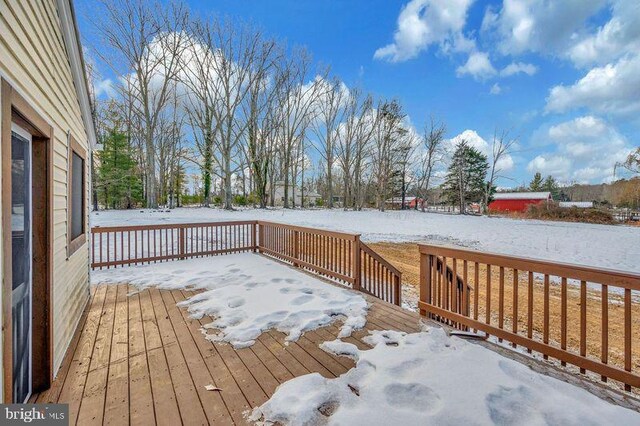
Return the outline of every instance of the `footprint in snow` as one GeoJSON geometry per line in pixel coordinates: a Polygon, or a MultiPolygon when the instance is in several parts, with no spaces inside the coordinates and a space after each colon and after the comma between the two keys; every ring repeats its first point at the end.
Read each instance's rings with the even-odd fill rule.
{"type": "Polygon", "coordinates": [[[395,407],[418,408],[422,411],[429,414],[433,414],[440,410],[443,405],[439,396],[434,390],[420,383],[413,383],[405,384],[395,383],[386,386],[383,391],[386,399],[389,404],[395,407]]]}
{"type": "Polygon", "coordinates": [[[302,305],[309,302],[309,301],[313,300],[313,296],[311,295],[303,295],[298,297],[297,297],[291,301],[291,305],[298,306],[302,305]]]}
{"type": "Polygon", "coordinates": [[[228,302],[228,306],[231,308],[237,308],[243,306],[246,302],[244,298],[240,297],[233,297],[235,298],[231,298],[228,302]]]}

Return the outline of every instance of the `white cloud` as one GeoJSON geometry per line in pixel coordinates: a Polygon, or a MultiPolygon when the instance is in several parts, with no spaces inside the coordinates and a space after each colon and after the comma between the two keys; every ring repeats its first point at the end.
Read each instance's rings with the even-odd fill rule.
{"type": "Polygon", "coordinates": [[[623,58],[616,63],[594,68],[574,84],[570,86],[559,85],[552,88],[548,97],[546,107],[546,112],[563,112],[578,108],[584,107],[596,112],[620,114],[630,114],[640,112],[640,55],[631,58],[627,57],[623,58]]]}
{"type": "Polygon", "coordinates": [[[613,2],[610,20],[598,28],[596,32],[581,39],[569,49],[568,56],[577,66],[586,66],[594,64],[603,64],[615,60],[628,53],[640,51],[640,3],[636,0],[618,0],[613,2]]]}
{"type": "Polygon", "coordinates": [[[433,44],[437,44],[445,50],[467,51],[476,46],[474,42],[466,38],[462,32],[466,22],[468,9],[474,0],[412,0],[402,8],[397,21],[398,26],[394,34],[394,42],[377,49],[374,55],[375,59],[387,60],[391,62],[400,62],[414,58],[422,51],[427,49],[433,44]]]}
{"type": "Polygon", "coordinates": [[[517,74],[522,73],[526,74],[530,76],[534,75],[539,69],[534,65],[529,63],[517,62],[513,62],[500,71],[501,77],[508,77],[517,74]]]}
{"type": "Polygon", "coordinates": [[[571,45],[575,43],[575,38],[584,28],[586,20],[600,10],[606,5],[606,0],[504,0],[502,7],[498,10],[488,8],[483,19],[482,31],[497,36],[499,49],[506,54],[518,54],[528,52],[537,52],[552,53],[563,52],[571,45]]]}
{"type": "Polygon", "coordinates": [[[93,82],[93,88],[95,96],[98,97],[105,96],[109,98],[112,98],[116,96],[116,90],[113,81],[108,78],[100,80],[93,82]]]}
{"type": "Polygon", "coordinates": [[[494,83],[492,87],[491,88],[489,93],[493,95],[498,95],[502,92],[502,88],[501,87],[498,83],[494,83]]]}
{"type": "Polygon", "coordinates": [[[554,152],[547,152],[539,155],[529,162],[527,169],[533,173],[538,171],[544,174],[549,174],[564,182],[600,182],[610,180],[613,176],[615,163],[623,160],[631,149],[625,137],[609,124],[600,118],[588,115],[576,118],[550,127],[546,132],[546,137],[555,147],[554,152]]]}
{"type": "MultiPolygon", "coordinates": [[[[458,143],[464,140],[470,145],[488,157],[489,161],[491,161],[491,155],[492,147],[490,143],[479,135],[476,131],[468,129],[456,136],[448,140],[448,145],[447,149],[453,152],[458,143]]],[[[515,163],[513,157],[509,154],[505,154],[497,164],[497,169],[501,172],[506,172],[513,169],[515,163]]]]}
{"type": "Polygon", "coordinates": [[[463,66],[459,66],[456,70],[457,77],[461,77],[468,74],[477,80],[485,80],[496,75],[497,73],[491,62],[487,53],[483,52],[474,52],[469,55],[468,61],[463,66]]]}
{"type": "Polygon", "coordinates": [[[545,175],[551,175],[564,181],[565,181],[572,164],[568,158],[557,155],[539,155],[529,162],[527,168],[531,173],[539,172],[545,175]]]}

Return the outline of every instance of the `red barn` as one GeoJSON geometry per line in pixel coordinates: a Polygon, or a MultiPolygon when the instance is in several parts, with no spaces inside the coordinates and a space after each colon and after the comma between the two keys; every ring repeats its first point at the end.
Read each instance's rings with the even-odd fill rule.
{"type": "MultiPolygon", "coordinates": [[[[419,197],[411,196],[406,196],[404,201],[404,209],[415,209],[420,208],[422,203],[423,203],[423,199],[419,197]]],[[[402,197],[394,197],[386,200],[385,202],[388,208],[396,210],[402,209],[402,197]]]]}
{"type": "Polygon", "coordinates": [[[489,203],[489,210],[493,211],[514,212],[522,212],[526,211],[527,207],[532,204],[540,204],[548,201],[552,201],[552,197],[550,192],[521,192],[519,193],[496,193],[493,197],[493,201],[489,203]]]}

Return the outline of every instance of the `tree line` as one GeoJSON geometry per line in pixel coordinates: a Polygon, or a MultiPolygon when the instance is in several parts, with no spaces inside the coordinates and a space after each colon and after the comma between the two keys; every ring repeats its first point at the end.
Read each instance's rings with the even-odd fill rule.
{"type": "MultiPolygon", "coordinates": [[[[160,4],[139,0],[105,0],[94,16],[99,42],[92,51],[117,77],[112,84],[113,95],[106,100],[93,99],[99,137],[104,149],[94,157],[93,205],[97,208],[172,207],[195,201],[205,206],[218,204],[229,210],[238,201],[264,208],[279,202],[286,207],[309,206],[312,191],[321,194],[320,204],[359,210],[369,205],[384,210],[388,198],[412,195],[424,198],[440,184],[446,200],[464,212],[468,203],[479,203],[486,209],[502,173],[501,162],[518,143],[508,132],[496,132],[486,154],[463,139],[453,147],[446,138],[446,124],[432,116],[421,133],[413,129],[399,100],[378,98],[359,87],[349,87],[327,67],[316,64],[304,48],[290,47],[266,35],[254,25],[220,17],[194,15],[181,3],[160,4]]],[[[97,74],[91,66],[88,74],[97,74]]]]}

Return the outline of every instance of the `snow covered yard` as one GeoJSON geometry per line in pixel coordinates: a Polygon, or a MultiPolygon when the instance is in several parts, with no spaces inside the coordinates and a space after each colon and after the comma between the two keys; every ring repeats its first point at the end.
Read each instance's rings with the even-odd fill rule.
{"type": "Polygon", "coordinates": [[[207,336],[208,340],[228,342],[236,348],[249,347],[261,333],[272,328],[288,335],[287,340],[296,341],[302,333],[328,325],[340,318],[344,319],[339,336],[348,337],[354,329],[362,328],[366,323],[367,302],[360,294],[334,286],[287,266],[253,253],[241,253],[147,265],[92,271],[92,284],[130,284],[142,289],[154,286],[161,290],[194,289],[205,290],[181,303],[195,319],[210,316],[215,319],[202,331],[216,330],[207,336]]]}
{"type": "Polygon", "coordinates": [[[91,214],[92,226],[107,226],[168,223],[203,222],[232,220],[266,220],[361,234],[364,241],[420,242],[429,241],[436,243],[453,244],[486,251],[635,272],[640,272],[640,227],[600,225],[577,223],[552,222],[491,217],[461,216],[413,211],[393,211],[381,212],[372,210],[357,212],[338,210],[290,210],[280,209],[270,210],[248,209],[230,212],[218,209],[196,208],[182,208],[166,212],[153,212],[149,210],[105,211],[91,214]]]}
{"type": "Polygon", "coordinates": [[[379,425],[402,424],[560,424],[564,425],[607,424],[639,424],[640,413],[608,403],[583,389],[533,371],[528,367],[480,346],[445,334],[443,329],[435,327],[420,333],[409,334],[392,331],[374,331],[364,340],[374,347],[369,350],[359,350],[355,345],[337,340],[320,345],[325,351],[354,358],[357,366],[336,379],[327,379],[316,373],[298,377],[281,385],[269,401],[254,410],[250,419],[267,424],[356,424],[379,425]]]}

